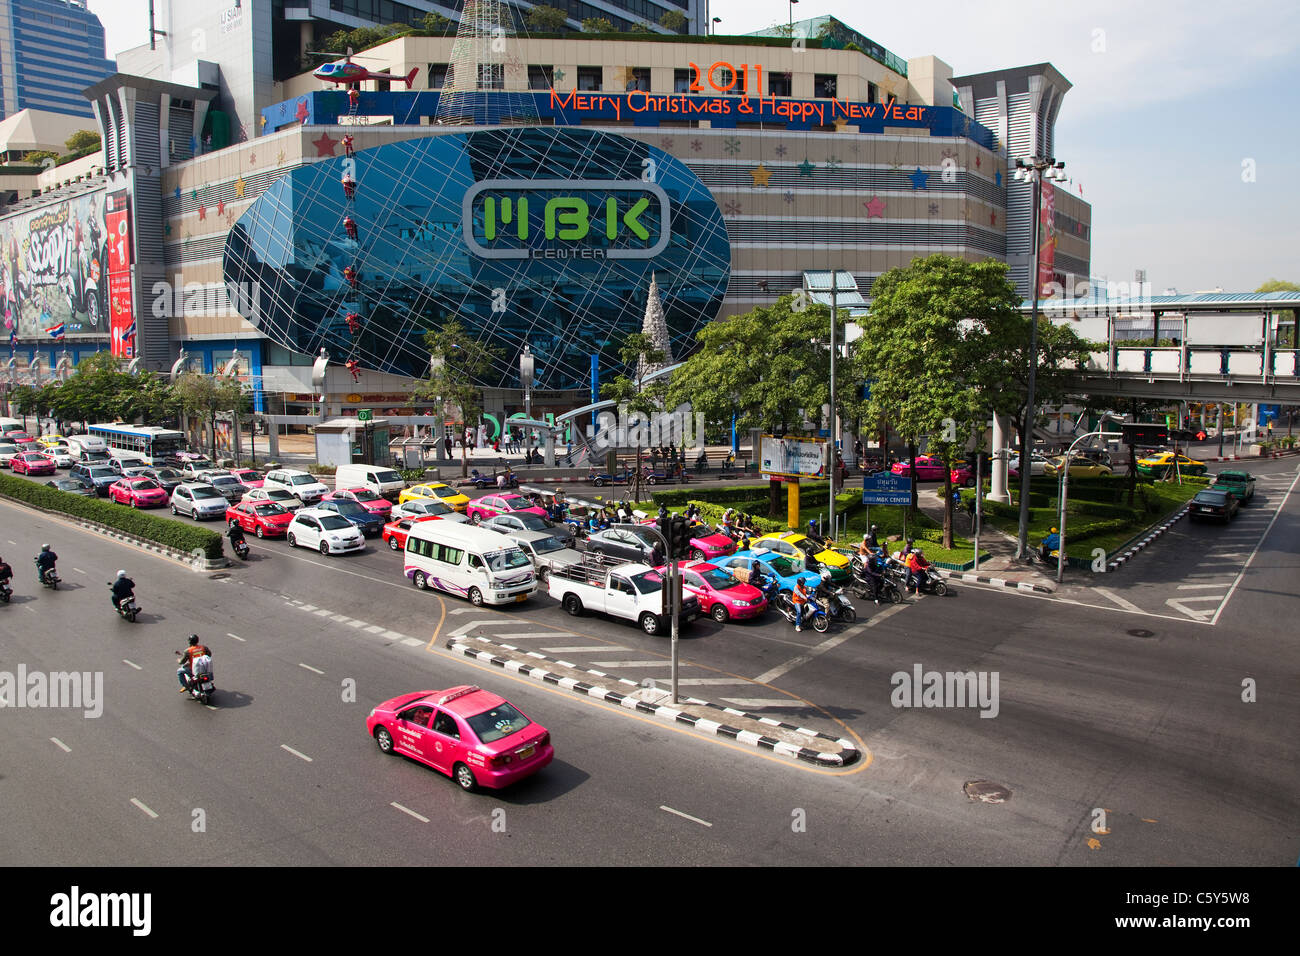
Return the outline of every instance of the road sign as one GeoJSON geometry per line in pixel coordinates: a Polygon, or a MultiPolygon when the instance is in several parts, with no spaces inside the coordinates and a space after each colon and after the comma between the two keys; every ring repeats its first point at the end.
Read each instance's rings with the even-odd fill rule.
{"type": "Polygon", "coordinates": [[[369,409],[360,409],[358,411],[357,418],[359,422],[369,422],[373,420],[373,410],[369,409]]]}
{"type": "Polygon", "coordinates": [[[912,478],[895,475],[889,472],[879,472],[864,477],[862,501],[864,505],[885,505],[910,506],[912,498],[912,478]]]}

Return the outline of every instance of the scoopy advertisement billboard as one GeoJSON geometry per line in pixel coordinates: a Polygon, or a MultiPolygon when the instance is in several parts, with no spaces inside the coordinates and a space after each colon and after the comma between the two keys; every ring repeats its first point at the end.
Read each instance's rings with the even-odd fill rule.
{"type": "Polygon", "coordinates": [[[761,473],[765,475],[798,478],[826,478],[826,441],[819,439],[796,439],[761,436],[761,473]]]}

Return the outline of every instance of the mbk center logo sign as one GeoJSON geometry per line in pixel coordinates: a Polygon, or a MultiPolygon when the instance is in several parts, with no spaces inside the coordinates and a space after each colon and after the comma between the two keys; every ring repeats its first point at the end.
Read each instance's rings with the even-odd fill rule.
{"type": "Polygon", "coordinates": [[[656,183],[643,181],[528,179],[503,179],[480,182],[464,194],[462,227],[465,243],[476,257],[492,259],[650,259],[660,254],[669,244],[670,203],[667,193],[656,183]]]}

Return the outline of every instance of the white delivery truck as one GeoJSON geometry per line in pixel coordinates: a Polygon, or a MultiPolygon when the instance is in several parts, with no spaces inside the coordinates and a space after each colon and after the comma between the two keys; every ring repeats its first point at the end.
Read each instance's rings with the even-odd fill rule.
{"type": "Polygon", "coordinates": [[[407,536],[405,549],[404,574],[419,589],[435,588],[465,597],[475,606],[503,604],[523,601],[536,590],[536,580],[532,564],[520,548],[500,534],[468,525],[440,520],[414,522],[407,536]]]}
{"type": "MultiPolygon", "coordinates": [[[[665,581],[659,571],[649,565],[637,563],[624,563],[610,569],[604,565],[586,564],[552,568],[548,576],[549,595],[559,601],[567,613],[577,616],[589,610],[636,622],[649,635],[667,634],[672,625],[665,608],[665,581]]],[[[683,593],[680,621],[684,623],[694,620],[699,614],[699,601],[694,595],[683,593]]]]}

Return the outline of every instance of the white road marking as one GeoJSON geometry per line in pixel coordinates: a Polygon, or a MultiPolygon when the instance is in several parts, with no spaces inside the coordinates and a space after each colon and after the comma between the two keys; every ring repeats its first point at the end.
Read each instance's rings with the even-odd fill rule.
{"type": "Polygon", "coordinates": [[[243,642],[247,640],[235,634],[227,632],[227,636],[238,641],[243,642]]]}
{"type": "Polygon", "coordinates": [[[1167,599],[1166,604],[1194,619],[1202,621],[1208,620],[1214,612],[1210,610],[1198,610],[1187,607],[1185,602],[1204,601],[1219,601],[1223,599],[1223,595],[1212,595],[1210,596],[1188,596],[1177,599],[1167,599]]]}
{"type": "Polygon", "coordinates": [[[754,678],[754,682],[762,684],[770,683],[797,667],[809,662],[816,656],[832,649],[862,630],[873,626],[911,606],[901,603],[892,606],[851,628],[811,648],[805,653],[754,678]]]}
{"type": "MultiPolygon", "coordinates": [[[[554,639],[562,637],[574,637],[579,636],[572,632],[554,631],[544,631],[500,633],[494,633],[490,635],[491,640],[502,639],[554,639]]],[[[490,622],[480,622],[485,624],[490,622]]]]}
{"type": "Polygon", "coordinates": [[[324,672],[320,670],[300,662],[298,666],[323,676],[324,672]]]}
{"type": "Polygon", "coordinates": [[[137,670],[142,670],[142,667],[127,659],[123,659],[123,663],[137,670]]]}
{"type": "Polygon", "coordinates": [[[366,622],[360,620],[354,619],[349,619],[345,622],[348,626],[356,628],[360,628],[364,626],[366,622]]]}
{"type": "Polygon", "coordinates": [[[1176,589],[1179,590],[1189,590],[1213,588],[1221,588],[1227,585],[1224,583],[1217,584],[1196,584],[1178,585],[1176,589]]]}
{"type": "Polygon", "coordinates": [[[1253,562],[1259,550],[1268,536],[1300,479],[1300,469],[1298,469],[1296,475],[1273,515],[1269,523],[1249,557],[1235,578],[1227,594],[1210,623],[1215,624],[1235,592],[1246,572],[1253,562]]]}
{"type": "Polygon", "coordinates": [[[406,638],[406,635],[392,630],[386,630],[382,632],[384,637],[394,641],[400,641],[406,638]]]}
{"type": "Polygon", "coordinates": [[[739,707],[750,708],[804,706],[810,706],[791,698],[721,698],[725,702],[733,704],[739,707]]]}
{"type": "Polygon", "coordinates": [[[711,823],[682,812],[667,806],[661,805],[659,809],[665,811],[696,823],[706,827],[712,827],[711,823]]]}
{"type": "MultiPolygon", "coordinates": [[[[327,609],[321,608],[315,610],[314,613],[317,616],[332,616],[333,612],[332,612],[327,609]]],[[[306,609],[304,606],[304,610],[306,609]]]]}
{"type": "Polygon", "coordinates": [[[396,802],[393,802],[389,805],[395,808],[426,824],[430,822],[430,819],[396,802]]]}
{"type": "Polygon", "coordinates": [[[1114,602],[1119,606],[1130,611],[1140,611],[1143,610],[1136,605],[1106,588],[1098,587],[1092,587],[1093,591],[1114,602]]]}
{"type": "Polygon", "coordinates": [[[592,645],[588,646],[572,646],[550,647],[542,647],[541,650],[547,653],[595,653],[628,650],[627,647],[615,645],[592,645]]]}
{"type": "Polygon", "coordinates": [[[59,739],[55,737],[51,737],[50,740],[52,742],[66,753],[71,751],[71,749],[59,739]]]}
{"type": "Polygon", "coordinates": [[[380,626],[376,625],[369,625],[363,629],[369,633],[378,634],[383,633],[384,629],[380,626]]]}
{"type": "Polygon", "coordinates": [[[347,615],[339,614],[331,614],[330,619],[340,623],[345,623],[351,620],[347,615]]]}
{"type": "Polygon", "coordinates": [[[71,569],[75,572],[83,574],[83,575],[88,573],[79,568],[74,567],[71,569]]]}
{"type": "Polygon", "coordinates": [[[423,646],[426,642],[410,637],[406,637],[401,640],[401,643],[407,646],[423,646]]]}
{"type": "Polygon", "coordinates": [[[8,544],[16,546],[16,542],[11,539],[6,539],[8,544]]]}
{"type": "Polygon", "coordinates": [[[632,660],[627,660],[617,661],[594,661],[590,662],[593,666],[600,667],[671,667],[671,660],[636,661],[632,660]]]}
{"type": "Polygon", "coordinates": [[[468,613],[474,613],[479,609],[470,607],[463,607],[461,608],[455,608],[447,612],[450,615],[456,615],[468,613]]]}
{"type": "Polygon", "coordinates": [[[141,801],[136,798],[131,798],[130,802],[146,814],[152,819],[157,819],[159,815],[141,801]]]}
{"type": "Polygon", "coordinates": [[[300,752],[284,744],[280,744],[281,748],[307,762],[313,762],[311,758],[300,752]]]}
{"type": "Polygon", "coordinates": [[[754,682],[741,678],[679,678],[678,685],[689,685],[693,686],[706,685],[749,685],[754,682]]]}
{"type": "Polygon", "coordinates": [[[314,605],[306,604],[302,604],[297,606],[298,608],[305,611],[310,612],[317,610],[317,607],[314,605]]]}

